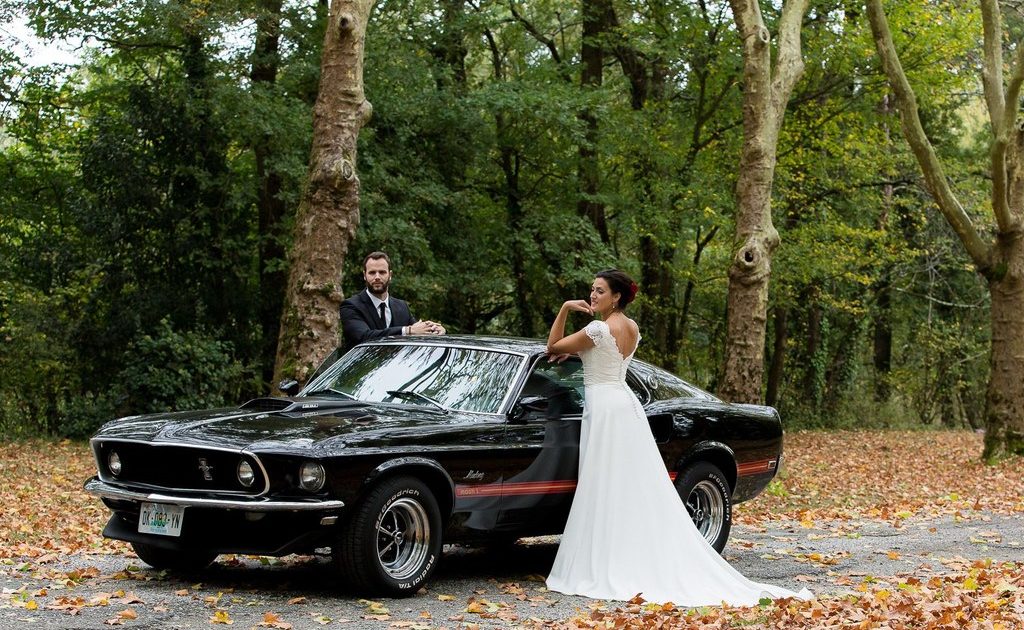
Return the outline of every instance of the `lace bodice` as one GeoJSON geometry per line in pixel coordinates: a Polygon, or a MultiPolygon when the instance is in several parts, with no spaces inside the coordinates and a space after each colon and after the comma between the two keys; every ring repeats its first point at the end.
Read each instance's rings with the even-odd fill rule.
{"type": "MultiPolygon", "coordinates": [[[[626,371],[633,356],[635,349],[624,359],[621,354],[607,324],[600,320],[594,320],[587,325],[584,330],[596,346],[579,352],[584,368],[584,384],[589,385],[607,383],[620,383],[625,381],[626,371]]],[[[640,339],[638,334],[637,344],[640,339]]]]}

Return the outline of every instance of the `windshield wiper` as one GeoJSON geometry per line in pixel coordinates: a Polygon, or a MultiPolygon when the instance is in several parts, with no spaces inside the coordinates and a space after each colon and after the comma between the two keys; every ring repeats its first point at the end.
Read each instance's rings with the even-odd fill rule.
{"type": "Polygon", "coordinates": [[[322,395],[330,393],[339,395],[344,397],[350,400],[359,400],[354,396],[346,392],[333,388],[328,388],[319,390],[310,393],[309,396],[322,395]]]}
{"type": "Polygon", "coordinates": [[[426,402],[434,406],[442,412],[447,414],[450,410],[437,401],[430,397],[418,392],[405,390],[387,390],[386,393],[391,396],[405,400],[418,400],[426,402]]]}

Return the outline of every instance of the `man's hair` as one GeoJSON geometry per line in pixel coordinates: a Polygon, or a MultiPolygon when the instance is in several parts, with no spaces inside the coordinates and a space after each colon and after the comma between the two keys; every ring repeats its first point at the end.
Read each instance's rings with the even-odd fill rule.
{"type": "Polygon", "coordinates": [[[391,261],[389,255],[382,251],[373,251],[365,256],[362,265],[365,272],[366,268],[366,265],[369,260],[377,260],[382,259],[387,262],[389,271],[391,270],[391,261]]]}

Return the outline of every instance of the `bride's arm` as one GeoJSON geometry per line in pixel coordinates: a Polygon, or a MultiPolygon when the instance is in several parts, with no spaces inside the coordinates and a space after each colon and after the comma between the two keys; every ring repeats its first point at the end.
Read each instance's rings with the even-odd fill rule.
{"type": "Polygon", "coordinates": [[[547,342],[547,350],[549,354],[571,354],[594,346],[593,342],[582,329],[566,337],[564,333],[566,319],[570,311],[577,311],[592,314],[592,310],[589,303],[584,300],[572,300],[564,303],[551,327],[547,342]]]}

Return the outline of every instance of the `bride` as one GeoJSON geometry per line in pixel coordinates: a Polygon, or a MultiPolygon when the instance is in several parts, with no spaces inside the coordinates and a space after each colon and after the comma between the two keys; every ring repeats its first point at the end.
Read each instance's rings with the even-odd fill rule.
{"type": "Polygon", "coordinates": [[[580,440],[578,486],[547,585],[550,590],[600,599],[628,600],[640,593],[645,600],[691,606],[731,604],[741,606],[756,605],[761,598],[812,597],[806,589],[798,593],[748,580],[726,562],[698,532],[670,480],[654,440],[643,408],[625,382],[626,370],[640,340],[638,325],[622,313],[635,296],[637,286],[623,271],[607,270],[596,273],[589,299],[564,302],[548,334],[547,349],[551,355],[578,353],[584,365],[585,398],[580,440]],[[578,332],[565,337],[564,328],[570,310],[600,316],[578,332]]]}

